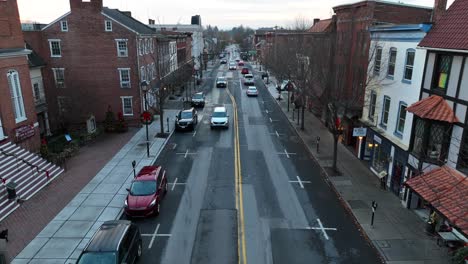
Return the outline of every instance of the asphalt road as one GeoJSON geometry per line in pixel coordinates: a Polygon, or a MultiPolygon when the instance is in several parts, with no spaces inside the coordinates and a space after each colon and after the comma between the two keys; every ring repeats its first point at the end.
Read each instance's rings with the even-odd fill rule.
{"type": "Polygon", "coordinates": [[[216,65],[202,88],[207,97],[206,107],[198,110],[199,123],[194,132],[175,133],[155,163],[166,168],[169,181],[169,192],[161,204],[161,216],[132,220],[138,225],[143,236],[144,253],[139,263],[240,263],[244,262],[251,263],[380,263],[377,254],[367,243],[320,172],[320,168],[310,155],[262,82],[256,74],[256,85],[260,93],[258,97],[246,97],[240,71],[227,71],[227,65],[216,65]],[[230,114],[231,126],[226,130],[211,130],[209,125],[210,113],[216,104],[225,104],[230,114]],[[217,76],[225,76],[229,79],[228,88],[216,88],[214,83],[217,76]],[[235,98],[239,133],[236,140],[234,105],[229,94],[235,98]],[[237,193],[237,181],[242,183],[237,193]]]}

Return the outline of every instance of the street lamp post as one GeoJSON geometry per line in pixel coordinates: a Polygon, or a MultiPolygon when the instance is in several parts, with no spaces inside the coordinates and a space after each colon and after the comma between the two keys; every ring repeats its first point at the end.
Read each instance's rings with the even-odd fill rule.
{"type": "MultiPolygon", "coordinates": [[[[144,80],[141,84],[141,88],[144,94],[144,110],[147,111],[148,111],[147,97],[148,87],[148,83],[145,81],[144,80]]],[[[146,141],[147,153],[147,157],[149,157],[150,156],[149,151],[149,135],[148,126],[148,122],[145,123],[146,131],[146,141]]]]}

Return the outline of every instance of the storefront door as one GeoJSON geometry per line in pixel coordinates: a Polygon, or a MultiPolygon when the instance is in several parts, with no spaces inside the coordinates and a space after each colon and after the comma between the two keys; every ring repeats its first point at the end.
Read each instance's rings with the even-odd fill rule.
{"type": "Polygon", "coordinates": [[[397,161],[394,162],[393,174],[391,180],[391,189],[394,194],[398,196],[399,196],[399,192],[400,193],[403,174],[403,165],[401,162],[397,161]]]}

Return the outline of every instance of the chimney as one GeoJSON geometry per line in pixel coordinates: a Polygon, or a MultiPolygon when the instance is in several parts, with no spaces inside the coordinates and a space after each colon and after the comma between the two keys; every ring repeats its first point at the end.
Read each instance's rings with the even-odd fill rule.
{"type": "Polygon", "coordinates": [[[72,13],[74,11],[72,10],[83,9],[88,9],[93,10],[99,12],[101,12],[103,8],[103,0],[70,0],[70,9],[72,13]]]}
{"type": "Polygon", "coordinates": [[[151,19],[149,19],[149,25],[154,25],[155,24],[155,20],[151,19]]]}
{"type": "Polygon", "coordinates": [[[132,17],[131,12],[132,11],[120,11],[120,12],[129,17],[132,17]]]}
{"type": "Polygon", "coordinates": [[[435,0],[434,3],[434,7],[432,17],[432,22],[436,23],[442,18],[446,11],[447,4],[447,0],[435,0]]]}
{"type": "Polygon", "coordinates": [[[314,25],[320,21],[320,19],[319,18],[315,18],[314,20],[313,18],[313,25],[314,25]]]}

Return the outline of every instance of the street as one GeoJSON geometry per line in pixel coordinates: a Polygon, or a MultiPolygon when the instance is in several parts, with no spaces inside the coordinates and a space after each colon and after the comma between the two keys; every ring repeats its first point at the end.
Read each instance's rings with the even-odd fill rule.
{"type": "Polygon", "coordinates": [[[198,109],[199,123],[194,132],[183,132],[174,134],[155,163],[164,166],[168,172],[169,192],[162,204],[160,216],[133,220],[138,225],[143,236],[144,253],[139,263],[312,263],[378,263],[379,259],[376,253],[367,243],[321,174],[320,168],[306,149],[272,97],[265,88],[262,80],[255,73],[255,82],[260,96],[252,98],[246,96],[241,74],[237,71],[227,70],[227,65],[216,65],[207,78],[203,88],[207,102],[204,109],[198,109]],[[230,127],[226,130],[210,130],[209,124],[210,114],[214,105],[225,104],[230,114],[230,127]],[[241,190],[239,194],[242,199],[241,213],[236,210],[236,181],[235,142],[239,142],[241,190]],[[215,87],[216,76],[225,76],[229,79],[228,89],[215,87]],[[238,116],[238,124],[234,123],[234,111],[229,92],[235,98],[238,116]],[[239,140],[235,139],[236,124],[239,130],[239,140]]]}

